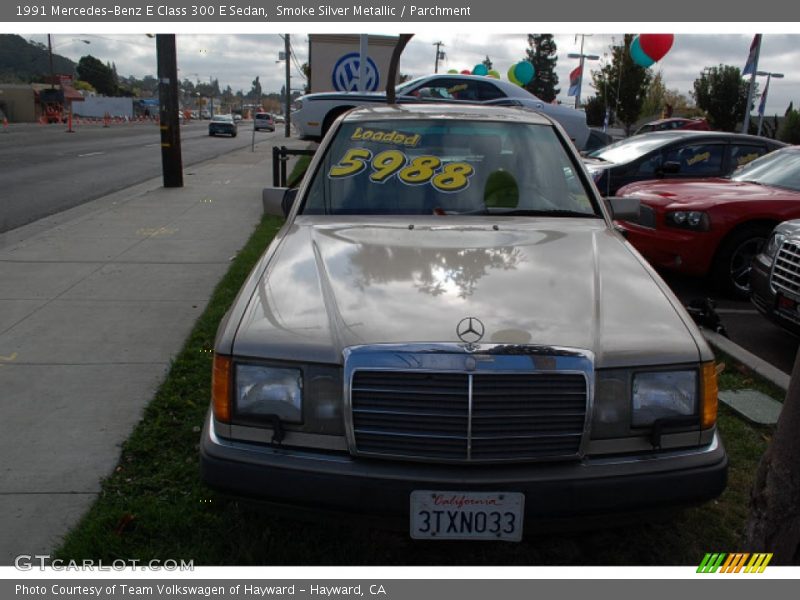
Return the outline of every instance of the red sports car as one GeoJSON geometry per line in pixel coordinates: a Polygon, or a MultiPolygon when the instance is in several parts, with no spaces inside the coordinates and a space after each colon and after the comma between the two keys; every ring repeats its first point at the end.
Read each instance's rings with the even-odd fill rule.
{"type": "Polygon", "coordinates": [[[716,285],[724,291],[743,297],[748,295],[751,263],[776,225],[783,220],[800,218],[800,146],[791,146],[772,152],[744,166],[729,178],[649,181],[631,184],[620,189],[618,196],[636,196],[642,201],[639,223],[624,222],[620,224],[628,239],[655,267],[678,271],[692,275],[710,275],[716,285]]]}

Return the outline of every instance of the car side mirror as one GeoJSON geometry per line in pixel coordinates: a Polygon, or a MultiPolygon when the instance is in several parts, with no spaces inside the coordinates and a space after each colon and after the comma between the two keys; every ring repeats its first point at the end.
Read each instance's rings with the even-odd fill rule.
{"type": "Polygon", "coordinates": [[[660,169],[661,174],[676,174],[680,172],[681,166],[680,162],[676,161],[667,161],[663,163],[660,169]]]}
{"type": "Polygon", "coordinates": [[[295,188],[271,187],[262,189],[262,201],[264,214],[275,216],[287,217],[294,204],[298,190],[295,188]]]}
{"type": "Polygon", "coordinates": [[[640,211],[641,203],[639,198],[631,197],[609,197],[605,199],[606,205],[611,213],[612,219],[617,220],[638,223],[640,219],[640,211]]]}

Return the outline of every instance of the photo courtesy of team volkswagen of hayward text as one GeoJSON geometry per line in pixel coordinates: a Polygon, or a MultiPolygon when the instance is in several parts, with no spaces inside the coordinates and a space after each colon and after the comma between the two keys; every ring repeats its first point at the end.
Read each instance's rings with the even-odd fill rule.
{"type": "Polygon", "coordinates": [[[538,25],[516,5],[332,4],[73,2],[0,8],[0,165],[0,399],[5,425],[0,441],[0,597],[348,597],[521,596],[544,584],[575,597],[601,585],[595,568],[567,578],[566,566],[606,567],[616,594],[680,594],[697,579],[715,581],[726,594],[799,577],[800,541],[799,376],[794,374],[800,324],[800,62],[796,8],[773,6],[783,25],[752,23],[743,6],[731,6],[732,24],[717,24],[678,0],[691,22],[657,23],[641,6],[585,7],[591,28],[557,6],[545,9],[538,25]]]}

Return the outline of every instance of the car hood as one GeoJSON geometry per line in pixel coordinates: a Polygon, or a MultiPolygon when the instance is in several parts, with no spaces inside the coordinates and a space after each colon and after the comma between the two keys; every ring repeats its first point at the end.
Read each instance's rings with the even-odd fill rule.
{"type": "Polygon", "coordinates": [[[485,325],[484,343],[573,347],[593,351],[598,368],[606,367],[691,362],[699,360],[698,333],[675,298],[624,240],[596,219],[512,218],[487,219],[439,217],[404,219],[361,218],[342,223],[327,217],[300,217],[283,231],[263,274],[256,281],[240,319],[232,350],[238,356],[341,364],[344,347],[375,343],[460,342],[456,334],[457,323],[466,316],[478,317],[485,325]]]}
{"type": "Polygon", "coordinates": [[[800,193],[785,189],[771,186],[719,178],[708,179],[670,180],[662,180],[633,183],[618,190],[617,196],[638,196],[645,204],[662,206],[673,205],[690,205],[707,207],[734,202],[749,201],[763,201],[789,199],[796,201],[800,200],[800,193]]]}

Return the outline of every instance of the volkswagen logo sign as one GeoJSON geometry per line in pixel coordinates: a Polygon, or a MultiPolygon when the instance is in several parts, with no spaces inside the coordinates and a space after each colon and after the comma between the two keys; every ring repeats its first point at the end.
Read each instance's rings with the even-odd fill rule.
{"type": "MultiPolygon", "coordinates": [[[[360,62],[360,54],[357,52],[352,52],[342,56],[336,63],[332,72],[332,83],[335,90],[345,92],[358,91],[358,86],[360,62]]],[[[365,72],[366,81],[363,87],[364,91],[368,91],[373,92],[378,90],[380,82],[380,75],[375,62],[368,56],[365,72]]]]}
{"type": "Polygon", "coordinates": [[[478,342],[483,338],[485,330],[484,325],[480,320],[474,317],[466,317],[459,322],[456,329],[456,333],[460,340],[470,346],[478,342]]]}

